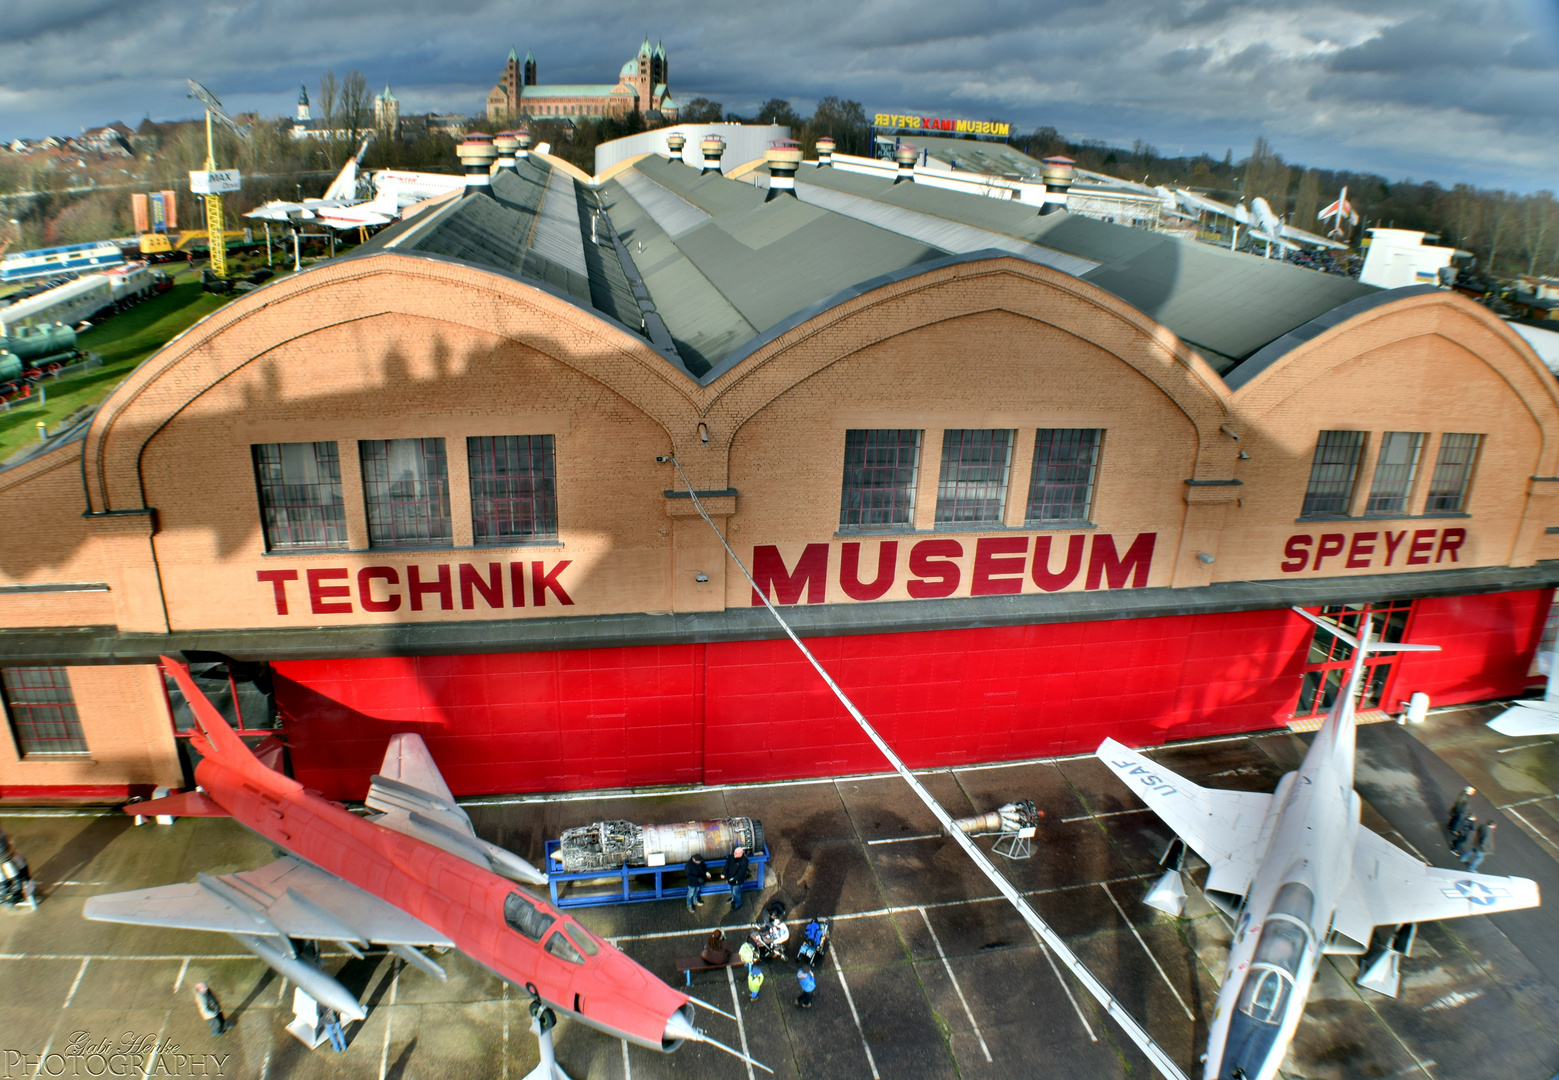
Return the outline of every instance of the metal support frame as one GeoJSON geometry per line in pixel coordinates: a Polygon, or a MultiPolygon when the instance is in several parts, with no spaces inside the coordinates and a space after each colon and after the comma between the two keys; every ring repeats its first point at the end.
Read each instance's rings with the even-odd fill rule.
{"type": "MultiPolygon", "coordinates": [[[[568,872],[549,871],[547,876],[552,902],[559,909],[580,908],[685,898],[686,882],[667,885],[664,879],[667,874],[682,875],[683,864],[670,865],[635,867],[626,865],[617,870],[568,872]],[[576,896],[559,895],[559,884],[569,882],[619,883],[620,888],[612,892],[599,892],[576,896]]],[[[742,887],[743,894],[762,891],[772,853],[766,843],[762,852],[750,856],[751,875],[742,887]]],[[[545,843],[545,866],[554,867],[553,853],[559,849],[561,841],[549,840],[545,843]]],[[[712,873],[726,865],[727,859],[708,859],[706,865],[712,873]]],[[[705,886],[706,890],[719,889],[719,894],[728,895],[728,887],[720,883],[705,886]]]]}

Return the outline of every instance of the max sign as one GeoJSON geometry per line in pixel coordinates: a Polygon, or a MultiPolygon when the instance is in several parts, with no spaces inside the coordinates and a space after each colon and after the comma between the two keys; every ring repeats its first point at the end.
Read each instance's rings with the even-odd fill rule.
{"type": "MultiPolygon", "coordinates": [[[[943,538],[901,542],[897,539],[840,543],[836,568],[829,543],[808,544],[790,565],[776,545],[754,546],[751,565],[755,582],[776,604],[827,604],[831,582],[851,601],[870,601],[884,598],[900,581],[911,599],[1019,594],[1030,580],[1039,590],[1056,593],[1080,582],[1085,590],[1146,587],[1150,572],[1157,533],[1139,533],[1129,544],[1119,545],[1111,534],[982,537],[972,541],[943,538]]],[[[754,592],[752,605],[762,605],[754,592]]]]}

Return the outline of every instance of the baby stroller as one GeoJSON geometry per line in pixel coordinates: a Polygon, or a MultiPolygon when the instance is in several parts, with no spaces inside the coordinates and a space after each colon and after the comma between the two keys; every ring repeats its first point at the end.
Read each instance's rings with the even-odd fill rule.
{"type": "Polygon", "coordinates": [[[766,910],[765,921],[749,933],[749,940],[757,950],[760,961],[766,962],[783,958],[785,947],[791,934],[785,920],[786,909],[782,903],[776,901],[769,904],[766,910]]]}
{"type": "Polygon", "coordinates": [[[815,967],[827,948],[830,931],[830,924],[826,918],[815,917],[806,924],[796,958],[797,963],[815,967]]]}

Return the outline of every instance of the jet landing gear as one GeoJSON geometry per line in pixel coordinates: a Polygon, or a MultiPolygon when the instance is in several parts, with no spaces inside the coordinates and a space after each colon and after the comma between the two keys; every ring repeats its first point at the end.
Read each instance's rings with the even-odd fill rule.
{"type": "Polygon", "coordinates": [[[556,1013],[542,1001],[534,984],[527,983],[526,988],[532,998],[529,1007],[531,1018],[530,1030],[538,1037],[541,1061],[527,1076],[523,1080],[572,1080],[557,1064],[555,1058],[552,1030],[557,1024],[556,1013]]]}
{"type": "Polygon", "coordinates": [[[1356,984],[1360,986],[1394,998],[1398,995],[1400,984],[1400,962],[1402,957],[1409,956],[1416,938],[1416,924],[1402,924],[1395,927],[1377,927],[1371,938],[1370,948],[1360,959],[1356,984]]]}
{"type": "Polygon", "coordinates": [[[1166,871],[1149,891],[1142,901],[1147,905],[1177,917],[1182,914],[1186,900],[1186,893],[1182,879],[1182,873],[1187,849],[1183,841],[1176,837],[1171,840],[1159,864],[1166,867],[1166,871]]]}

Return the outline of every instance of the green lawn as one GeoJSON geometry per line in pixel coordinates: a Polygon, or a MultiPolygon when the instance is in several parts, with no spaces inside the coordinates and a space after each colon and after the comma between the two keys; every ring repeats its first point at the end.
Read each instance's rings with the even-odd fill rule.
{"type": "Polygon", "coordinates": [[[47,389],[47,403],[40,406],[37,392],[29,399],[13,403],[9,411],[0,413],[0,462],[38,439],[36,423],[43,420],[52,431],[62,418],[82,407],[99,403],[137,366],[183,330],[238,295],[220,297],[202,292],[197,274],[179,273],[171,290],[121,314],[115,315],[78,337],[79,349],[101,355],[103,366],[55,381],[47,378],[38,385],[47,389]]]}

